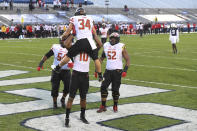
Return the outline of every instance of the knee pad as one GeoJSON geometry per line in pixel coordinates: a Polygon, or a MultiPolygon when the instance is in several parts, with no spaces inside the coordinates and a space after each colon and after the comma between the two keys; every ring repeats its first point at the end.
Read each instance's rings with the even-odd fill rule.
{"type": "Polygon", "coordinates": [[[101,97],[103,98],[107,98],[108,94],[108,91],[106,89],[102,89],[101,87],[101,97]]]}
{"type": "Polygon", "coordinates": [[[114,100],[118,100],[120,95],[118,91],[112,91],[112,95],[114,100]]]}

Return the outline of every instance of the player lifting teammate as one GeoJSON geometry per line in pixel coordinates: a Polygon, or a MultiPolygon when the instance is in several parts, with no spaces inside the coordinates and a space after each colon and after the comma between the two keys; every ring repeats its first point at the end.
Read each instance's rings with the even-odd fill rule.
{"type": "MultiPolygon", "coordinates": [[[[88,93],[89,85],[89,73],[88,75],[89,70],[90,58],[87,53],[81,52],[83,53],[81,53],[74,57],[74,63],[73,70],[71,78],[70,88],[68,101],[67,102],[66,111],[65,126],[68,127],[69,127],[69,118],[72,105],[74,99],[77,91],[79,88],[80,100],[81,112],[80,116],[80,120],[86,124],[89,124],[85,117],[86,103],[86,94],[88,93]]],[[[71,45],[71,41],[73,37],[74,36],[70,35],[65,42],[69,47],[71,45]]]]}
{"type": "Polygon", "coordinates": [[[66,39],[70,34],[72,30],[75,30],[76,32],[76,36],[77,40],[75,44],[72,46],[71,47],[66,55],[63,59],[55,69],[57,71],[65,64],[67,64],[70,59],[70,58],[74,57],[78,54],[84,52],[86,53],[94,60],[95,66],[99,76],[99,81],[102,81],[103,79],[101,71],[101,66],[100,62],[98,58],[98,48],[102,47],[102,44],[96,33],[95,28],[94,30],[94,25],[93,21],[91,17],[86,16],[85,11],[83,8],[78,8],[75,13],[75,16],[71,17],[69,26],[62,36],[61,35],[62,39],[66,39]],[[95,40],[97,44],[97,46],[94,41],[95,40]],[[93,39],[94,36],[94,40],[93,39]]]}

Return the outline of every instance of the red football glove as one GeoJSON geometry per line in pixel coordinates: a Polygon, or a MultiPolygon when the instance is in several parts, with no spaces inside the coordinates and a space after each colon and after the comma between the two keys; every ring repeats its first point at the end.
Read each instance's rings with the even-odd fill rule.
{"type": "Polygon", "coordinates": [[[71,68],[73,68],[74,64],[75,63],[68,63],[68,67],[71,68]]]}
{"type": "Polygon", "coordinates": [[[99,77],[98,76],[97,72],[95,72],[94,75],[95,78],[99,77]]]}
{"type": "Polygon", "coordinates": [[[40,71],[40,67],[37,67],[37,71],[40,71]]]}
{"type": "Polygon", "coordinates": [[[126,77],[127,73],[126,72],[122,72],[122,77],[126,77]]]}
{"type": "Polygon", "coordinates": [[[43,69],[43,65],[42,68],[38,66],[37,69],[37,71],[40,71],[40,69],[43,69]]]}

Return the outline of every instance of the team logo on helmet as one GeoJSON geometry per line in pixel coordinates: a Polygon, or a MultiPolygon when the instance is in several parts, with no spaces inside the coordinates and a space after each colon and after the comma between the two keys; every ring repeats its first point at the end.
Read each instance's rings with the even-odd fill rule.
{"type": "Polygon", "coordinates": [[[109,39],[110,37],[110,44],[114,45],[118,43],[119,43],[120,39],[120,35],[116,32],[114,32],[110,35],[109,39]],[[112,38],[115,38],[115,41],[112,41],[112,38]]]}
{"type": "Polygon", "coordinates": [[[75,15],[75,16],[82,15],[86,15],[84,8],[78,8],[77,10],[76,8],[75,15]]]}

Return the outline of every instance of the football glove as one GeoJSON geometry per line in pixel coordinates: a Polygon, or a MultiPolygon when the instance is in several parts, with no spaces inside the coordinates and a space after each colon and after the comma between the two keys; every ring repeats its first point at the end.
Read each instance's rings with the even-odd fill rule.
{"type": "Polygon", "coordinates": [[[129,67],[125,65],[124,69],[123,70],[121,75],[123,76],[121,77],[126,77],[128,68],[129,67]]]}
{"type": "Polygon", "coordinates": [[[126,77],[127,73],[126,72],[122,72],[122,77],[126,77]]]}
{"type": "Polygon", "coordinates": [[[99,82],[101,82],[103,81],[103,78],[102,73],[98,73],[98,76],[99,80],[98,78],[99,82]]]}
{"type": "Polygon", "coordinates": [[[70,68],[73,68],[74,64],[75,63],[70,62],[72,63],[68,63],[68,65],[66,65],[70,68]]]}
{"type": "Polygon", "coordinates": [[[40,69],[43,69],[43,65],[44,61],[42,60],[41,60],[37,68],[37,71],[40,71],[40,69]]]}
{"type": "Polygon", "coordinates": [[[61,66],[60,68],[59,63],[57,66],[53,65],[51,67],[53,70],[54,71],[57,73],[60,73],[61,69],[61,66]]]}
{"type": "Polygon", "coordinates": [[[97,78],[98,76],[97,72],[95,70],[94,75],[94,77],[97,78]]]}

